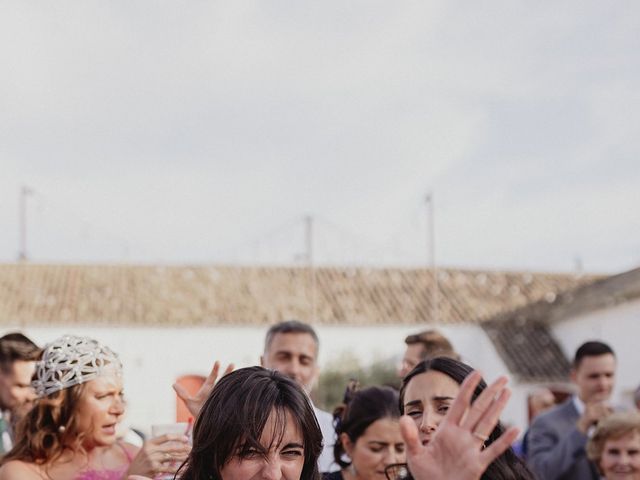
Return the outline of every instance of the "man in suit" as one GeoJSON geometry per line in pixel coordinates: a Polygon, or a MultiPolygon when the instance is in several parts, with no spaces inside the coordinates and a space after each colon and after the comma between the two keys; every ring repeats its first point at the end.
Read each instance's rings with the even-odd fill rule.
{"type": "Polygon", "coordinates": [[[580,346],[576,352],[571,371],[571,379],[577,388],[577,393],[564,403],[538,416],[532,424],[529,432],[528,463],[541,480],[598,480],[600,477],[595,466],[587,458],[585,448],[589,435],[599,420],[610,414],[612,410],[609,401],[614,386],[616,365],[616,359],[613,351],[607,344],[597,341],[589,341],[580,346]]]}

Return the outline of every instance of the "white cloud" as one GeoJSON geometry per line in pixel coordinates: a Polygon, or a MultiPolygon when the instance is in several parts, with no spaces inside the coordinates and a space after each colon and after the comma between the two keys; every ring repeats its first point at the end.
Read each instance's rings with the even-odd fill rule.
{"type": "Polygon", "coordinates": [[[291,259],[303,246],[301,215],[315,213],[338,227],[317,222],[318,252],[326,258],[413,263],[424,261],[426,247],[425,192],[432,187],[436,192],[439,261],[447,264],[552,269],[570,269],[574,255],[583,255],[586,267],[612,270],[635,267],[640,236],[634,204],[639,177],[634,164],[640,150],[638,36],[639,5],[634,2],[611,4],[572,1],[550,4],[515,4],[511,2],[459,6],[448,2],[324,2],[314,5],[285,2],[98,2],[39,4],[11,1],[0,4],[0,60],[6,73],[0,77],[0,229],[8,233],[0,238],[0,258],[13,259],[17,243],[17,190],[24,181],[38,190],[52,207],[31,213],[33,258],[74,260],[200,261],[251,258],[261,235],[280,225],[290,225],[261,244],[281,260],[291,259]]]}

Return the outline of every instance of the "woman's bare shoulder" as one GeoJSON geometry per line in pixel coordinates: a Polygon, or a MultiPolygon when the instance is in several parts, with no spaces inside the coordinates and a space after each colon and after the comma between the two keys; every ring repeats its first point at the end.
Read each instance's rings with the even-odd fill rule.
{"type": "Polygon", "coordinates": [[[19,460],[11,460],[0,467],[0,480],[41,480],[46,478],[42,473],[39,467],[31,463],[24,462],[19,460]]]}

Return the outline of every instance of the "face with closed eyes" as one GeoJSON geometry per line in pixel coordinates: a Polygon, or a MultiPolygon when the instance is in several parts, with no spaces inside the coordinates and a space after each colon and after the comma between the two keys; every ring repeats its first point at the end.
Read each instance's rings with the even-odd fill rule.
{"type": "Polygon", "coordinates": [[[385,479],[385,468],[392,464],[405,462],[405,445],[400,431],[399,420],[395,418],[382,418],[371,423],[359,437],[353,442],[346,433],[342,433],[340,438],[345,451],[351,460],[355,475],[350,475],[350,478],[361,480],[378,479],[385,479]]]}
{"type": "Polygon", "coordinates": [[[286,424],[283,431],[281,426],[276,425],[277,416],[275,412],[271,413],[262,432],[260,440],[261,449],[252,449],[247,452],[237,453],[226,463],[220,471],[222,480],[299,480],[304,466],[304,449],[302,432],[287,410],[286,415],[286,424]]]}
{"type": "Polygon", "coordinates": [[[426,445],[431,439],[460,390],[460,385],[446,374],[433,370],[413,376],[406,387],[403,400],[404,413],[412,418],[418,427],[421,442],[426,445]]]}

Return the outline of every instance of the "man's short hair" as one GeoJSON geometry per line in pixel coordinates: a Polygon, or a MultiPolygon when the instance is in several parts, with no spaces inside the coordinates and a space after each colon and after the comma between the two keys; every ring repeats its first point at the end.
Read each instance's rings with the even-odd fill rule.
{"type": "Polygon", "coordinates": [[[278,334],[308,334],[313,338],[317,352],[319,349],[319,339],[314,329],[309,324],[296,320],[288,320],[272,325],[266,333],[264,351],[267,352],[274,338],[278,334]]]}
{"type": "Polygon", "coordinates": [[[459,358],[449,340],[446,337],[436,330],[429,329],[416,334],[408,335],[405,339],[405,343],[408,345],[422,344],[424,351],[423,360],[429,357],[442,356],[446,356],[454,358],[459,358]]]}
{"type": "Polygon", "coordinates": [[[603,342],[599,341],[589,341],[582,344],[576,351],[575,356],[573,362],[573,368],[577,369],[584,358],[590,356],[599,356],[609,354],[613,355],[615,358],[615,354],[611,347],[603,342]]]}
{"type": "Polygon", "coordinates": [[[39,359],[42,351],[36,344],[27,337],[20,332],[10,333],[0,337],[0,369],[7,374],[15,361],[34,361],[39,359]]]}

